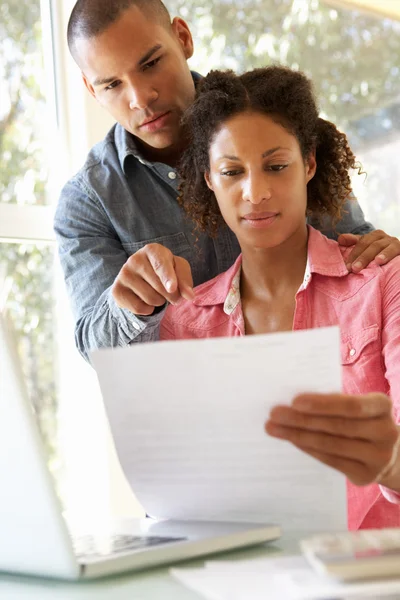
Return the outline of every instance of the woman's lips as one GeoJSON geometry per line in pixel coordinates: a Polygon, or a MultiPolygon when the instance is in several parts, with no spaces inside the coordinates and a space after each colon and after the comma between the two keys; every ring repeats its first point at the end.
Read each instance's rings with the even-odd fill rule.
{"type": "Polygon", "coordinates": [[[242,218],[246,225],[253,228],[267,228],[271,226],[276,220],[280,213],[266,212],[258,213],[252,212],[254,213],[249,213],[243,216],[242,218]]]}

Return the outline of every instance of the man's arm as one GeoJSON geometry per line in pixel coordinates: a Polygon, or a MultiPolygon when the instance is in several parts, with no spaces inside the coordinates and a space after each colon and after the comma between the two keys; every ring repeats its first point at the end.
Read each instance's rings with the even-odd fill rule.
{"type": "Polygon", "coordinates": [[[118,307],[112,294],[112,286],[128,257],[104,210],[94,195],[75,180],[70,180],[63,189],[56,213],[54,225],[59,249],[59,255],[75,319],[75,338],[78,349],[85,358],[89,361],[89,351],[103,347],[125,346],[135,341],[151,341],[158,338],[159,325],[164,311],[160,310],[153,315],[142,317],[134,315],[130,310],[118,307]]]}
{"type": "Polygon", "coordinates": [[[309,221],[310,225],[324,233],[328,238],[337,240],[340,234],[347,233],[351,233],[357,235],[364,235],[370,232],[374,231],[375,227],[370,223],[365,220],[364,214],[355,196],[352,194],[346,201],[343,207],[342,216],[341,220],[334,224],[332,223],[332,219],[329,217],[325,217],[321,220],[310,216],[309,221]]]}
{"type": "Polygon", "coordinates": [[[400,254],[400,241],[381,230],[375,230],[372,224],[366,221],[362,210],[356,198],[352,194],[343,206],[343,215],[341,220],[333,225],[331,218],[325,217],[322,221],[312,217],[309,220],[310,224],[321,231],[328,237],[332,239],[336,239],[341,246],[354,246],[347,259],[346,265],[349,271],[356,272],[360,272],[373,261],[380,265],[386,264],[400,254]]]}

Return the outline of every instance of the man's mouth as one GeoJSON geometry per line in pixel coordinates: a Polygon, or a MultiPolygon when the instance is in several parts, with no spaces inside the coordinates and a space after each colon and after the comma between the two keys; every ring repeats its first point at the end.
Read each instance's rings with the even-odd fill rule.
{"type": "Polygon", "coordinates": [[[150,116],[144,121],[142,123],[139,127],[142,130],[150,131],[155,131],[159,129],[165,125],[169,118],[172,112],[168,111],[167,112],[155,114],[150,116]]]}

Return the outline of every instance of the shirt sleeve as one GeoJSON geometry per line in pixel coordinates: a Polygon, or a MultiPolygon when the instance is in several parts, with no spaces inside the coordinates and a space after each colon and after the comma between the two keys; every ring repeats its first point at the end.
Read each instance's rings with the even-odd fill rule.
{"type": "MultiPolygon", "coordinates": [[[[382,286],[382,297],[383,301],[382,305],[383,315],[382,341],[383,355],[386,372],[385,375],[390,386],[390,390],[389,394],[392,400],[394,419],[398,425],[400,421],[400,310],[400,257],[397,257],[383,267],[385,274],[382,286]]],[[[400,494],[383,486],[379,486],[384,497],[391,503],[400,504],[400,494]]]]}
{"type": "Polygon", "coordinates": [[[329,238],[337,240],[338,236],[343,233],[350,233],[359,235],[363,235],[372,231],[375,229],[373,225],[365,220],[364,214],[355,196],[351,194],[344,204],[342,211],[342,219],[334,224],[330,216],[326,216],[321,219],[311,216],[308,220],[309,224],[320,231],[329,238]]]}
{"type": "Polygon", "coordinates": [[[91,192],[76,179],[72,179],[63,188],[55,216],[54,228],[58,245],[59,256],[75,320],[75,339],[77,347],[87,361],[92,350],[105,347],[125,346],[135,342],[158,340],[160,323],[164,309],[148,317],[138,317],[126,309],[119,308],[111,294],[111,287],[119,272],[128,257],[104,210],[91,192]]]}

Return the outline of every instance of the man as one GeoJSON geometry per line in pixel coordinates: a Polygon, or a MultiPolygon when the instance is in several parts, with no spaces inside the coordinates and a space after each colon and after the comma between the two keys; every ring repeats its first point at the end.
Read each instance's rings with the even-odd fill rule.
{"type": "MultiPolygon", "coordinates": [[[[186,61],[193,55],[193,40],[187,24],[180,18],[171,19],[161,0],[78,0],[72,12],[68,28],[68,41],[71,52],[80,69],[86,88],[117,121],[104,140],[92,149],[83,168],[63,189],[55,219],[55,226],[61,260],[76,319],[76,344],[86,359],[90,350],[100,347],[122,346],[155,338],[166,301],[176,303],[182,297],[193,298],[193,287],[229,268],[239,253],[237,241],[229,230],[223,230],[215,240],[194,231],[177,202],[178,186],[176,167],[186,145],[179,119],[195,98],[195,85],[200,76],[190,71],[186,61]]],[[[361,239],[352,253],[353,269],[361,269],[378,255],[382,264],[400,253],[400,242],[379,231],[370,233],[361,239]]],[[[357,202],[353,200],[346,204],[347,213],[335,229],[338,233],[366,234],[374,228],[367,223],[357,202]]],[[[324,232],[334,238],[332,223],[324,223],[324,232]]],[[[354,236],[339,240],[348,245],[354,242],[354,236]]]]}

